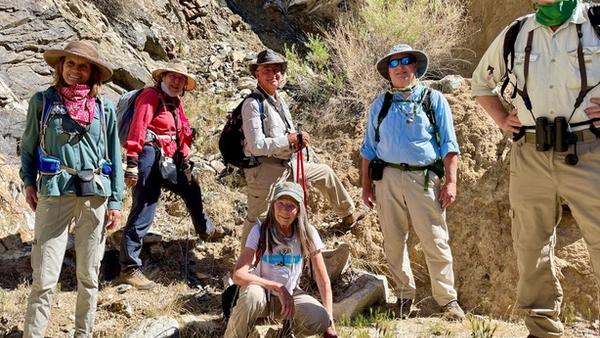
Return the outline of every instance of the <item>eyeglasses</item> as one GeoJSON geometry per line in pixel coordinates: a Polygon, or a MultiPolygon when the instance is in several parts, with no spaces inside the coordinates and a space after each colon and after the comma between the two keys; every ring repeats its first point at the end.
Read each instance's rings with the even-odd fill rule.
{"type": "Polygon", "coordinates": [[[290,213],[291,213],[297,210],[298,208],[298,206],[296,204],[292,203],[286,203],[282,201],[278,200],[275,202],[275,206],[278,208],[284,209],[286,211],[290,213]]]}
{"type": "Polygon", "coordinates": [[[414,56],[408,55],[409,56],[404,56],[399,58],[393,59],[388,61],[388,67],[391,68],[395,68],[400,65],[409,65],[415,63],[416,63],[416,59],[414,56]]]}

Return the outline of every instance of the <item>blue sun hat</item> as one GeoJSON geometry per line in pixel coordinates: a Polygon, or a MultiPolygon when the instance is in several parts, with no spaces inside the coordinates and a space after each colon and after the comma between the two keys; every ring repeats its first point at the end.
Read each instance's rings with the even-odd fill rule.
{"type": "Polygon", "coordinates": [[[420,50],[414,49],[408,44],[399,44],[394,46],[376,63],[376,67],[378,71],[385,79],[389,81],[390,79],[388,71],[388,63],[391,56],[402,53],[411,55],[415,57],[417,62],[416,77],[419,78],[423,77],[427,71],[428,67],[428,58],[426,54],[420,50]]]}

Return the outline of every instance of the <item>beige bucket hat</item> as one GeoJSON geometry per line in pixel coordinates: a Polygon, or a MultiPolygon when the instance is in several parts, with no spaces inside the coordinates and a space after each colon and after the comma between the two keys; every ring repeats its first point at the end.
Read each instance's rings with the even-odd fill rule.
{"type": "Polygon", "coordinates": [[[394,46],[376,63],[376,67],[378,71],[385,79],[390,80],[388,69],[388,63],[391,56],[402,53],[411,55],[415,57],[417,65],[416,73],[416,77],[419,78],[423,77],[427,71],[428,67],[428,58],[426,54],[420,50],[414,49],[410,46],[406,44],[399,44],[394,46]]]}
{"type": "Polygon", "coordinates": [[[197,85],[197,80],[196,82],[195,76],[189,73],[186,65],[179,61],[170,61],[164,68],[160,68],[156,69],[152,72],[152,78],[158,83],[161,79],[162,74],[169,72],[177,73],[183,75],[187,77],[187,82],[185,87],[185,91],[191,91],[195,89],[197,85]]]}
{"type": "Polygon", "coordinates": [[[112,67],[99,58],[96,47],[89,42],[85,41],[71,41],[62,49],[48,49],[43,54],[44,59],[52,68],[56,68],[59,63],[61,58],[67,56],[77,56],[85,59],[98,67],[100,74],[100,78],[102,82],[108,81],[113,75],[112,67]]]}

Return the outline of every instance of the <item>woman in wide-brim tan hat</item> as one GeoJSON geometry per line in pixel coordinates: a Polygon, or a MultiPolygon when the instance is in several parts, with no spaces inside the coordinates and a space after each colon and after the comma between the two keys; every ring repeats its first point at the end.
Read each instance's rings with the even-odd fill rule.
{"type": "Polygon", "coordinates": [[[75,312],[75,336],[92,337],[99,282],[99,266],[104,253],[104,246],[107,229],[119,227],[123,181],[121,153],[117,131],[114,104],[98,95],[102,81],[108,80],[112,73],[110,67],[100,60],[93,44],[81,41],[68,42],[64,49],[50,49],[44,53],[44,58],[54,70],[54,81],[47,89],[36,93],[30,100],[21,145],[21,166],[20,175],[25,187],[26,201],[35,213],[35,240],[32,246],[31,260],[33,273],[30,296],[28,300],[23,337],[45,337],[52,302],[51,298],[58,281],[70,230],[74,232],[76,253],[77,301],[75,312]]]}
{"type": "Polygon", "coordinates": [[[52,68],[56,69],[60,64],[62,59],[68,56],[74,56],[83,58],[98,68],[97,74],[99,78],[100,82],[107,82],[112,76],[113,72],[111,67],[103,61],[99,59],[98,53],[95,47],[91,43],[84,41],[72,41],[67,44],[64,49],[50,49],[45,51],[43,55],[45,60],[52,68]]]}
{"type": "Polygon", "coordinates": [[[171,72],[179,74],[185,76],[187,80],[185,87],[185,91],[191,91],[196,88],[197,82],[194,76],[188,72],[187,68],[184,63],[179,62],[175,61],[168,63],[165,67],[156,69],[152,72],[152,77],[156,83],[160,83],[162,78],[164,74],[171,72]]]}

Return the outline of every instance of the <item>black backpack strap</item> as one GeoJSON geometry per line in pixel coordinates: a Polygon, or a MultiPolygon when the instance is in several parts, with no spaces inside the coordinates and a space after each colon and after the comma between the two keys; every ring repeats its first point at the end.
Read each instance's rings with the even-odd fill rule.
{"type": "Polygon", "coordinates": [[[431,96],[432,90],[429,88],[424,88],[421,99],[421,105],[429,121],[432,125],[435,137],[438,144],[439,145],[441,138],[439,134],[439,129],[437,123],[437,121],[431,100],[431,96]]]}
{"type": "Polygon", "coordinates": [[[390,108],[393,100],[393,96],[390,92],[386,92],[384,98],[384,100],[382,106],[378,115],[377,123],[375,131],[375,141],[378,142],[380,141],[380,136],[379,129],[382,122],[387,115],[390,108]]]}
{"type": "Polygon", "coordinates": [[[257,101],[259,108],[259,112],[261,121],[261,125],[263,133],[266,136],[265,132],[264,123],[265,116],[264,105],[265,96],[260,94],[261,93],[251,92],[242,102],[241,104],[242,106],[244,101],[249,98],[254,99],[257,101]]]}
{"type": "Polygon", "coordinates": [[[600,40],[600,5],[592,5],[588,10],[588,16],[591,24],[596,33],[597,36],[600,40]]]}
{"type": "Polygon", "coordinates": [[[262,222],[260,225],[260,232],[259,230],[260,235],[255,254],[255,261],[253,265],[254,269],[258,265],[262,257],[266,250],[267,234],[267,226],[264,226],[262,222]]]}
{"type": "MultiPolygon", "coordinates": [[[[503,81],[500,92],[502,97],[509,83],[509,78],[508,74],[512,72],[514,67],[515,53],[515,45],[518,35],[520,31],[527,19],[527,17],[525,16],[514,21],[508,29],[504,37],[503,48],[503,58],[505,65],[505,72],[503,76],[503,81]],[[509,56],[510,58],[510,64],[509,61],[509,56]]],[[[516,94],[516,90],[514,90],[510,97],[514,98],[516,94]]]]}

